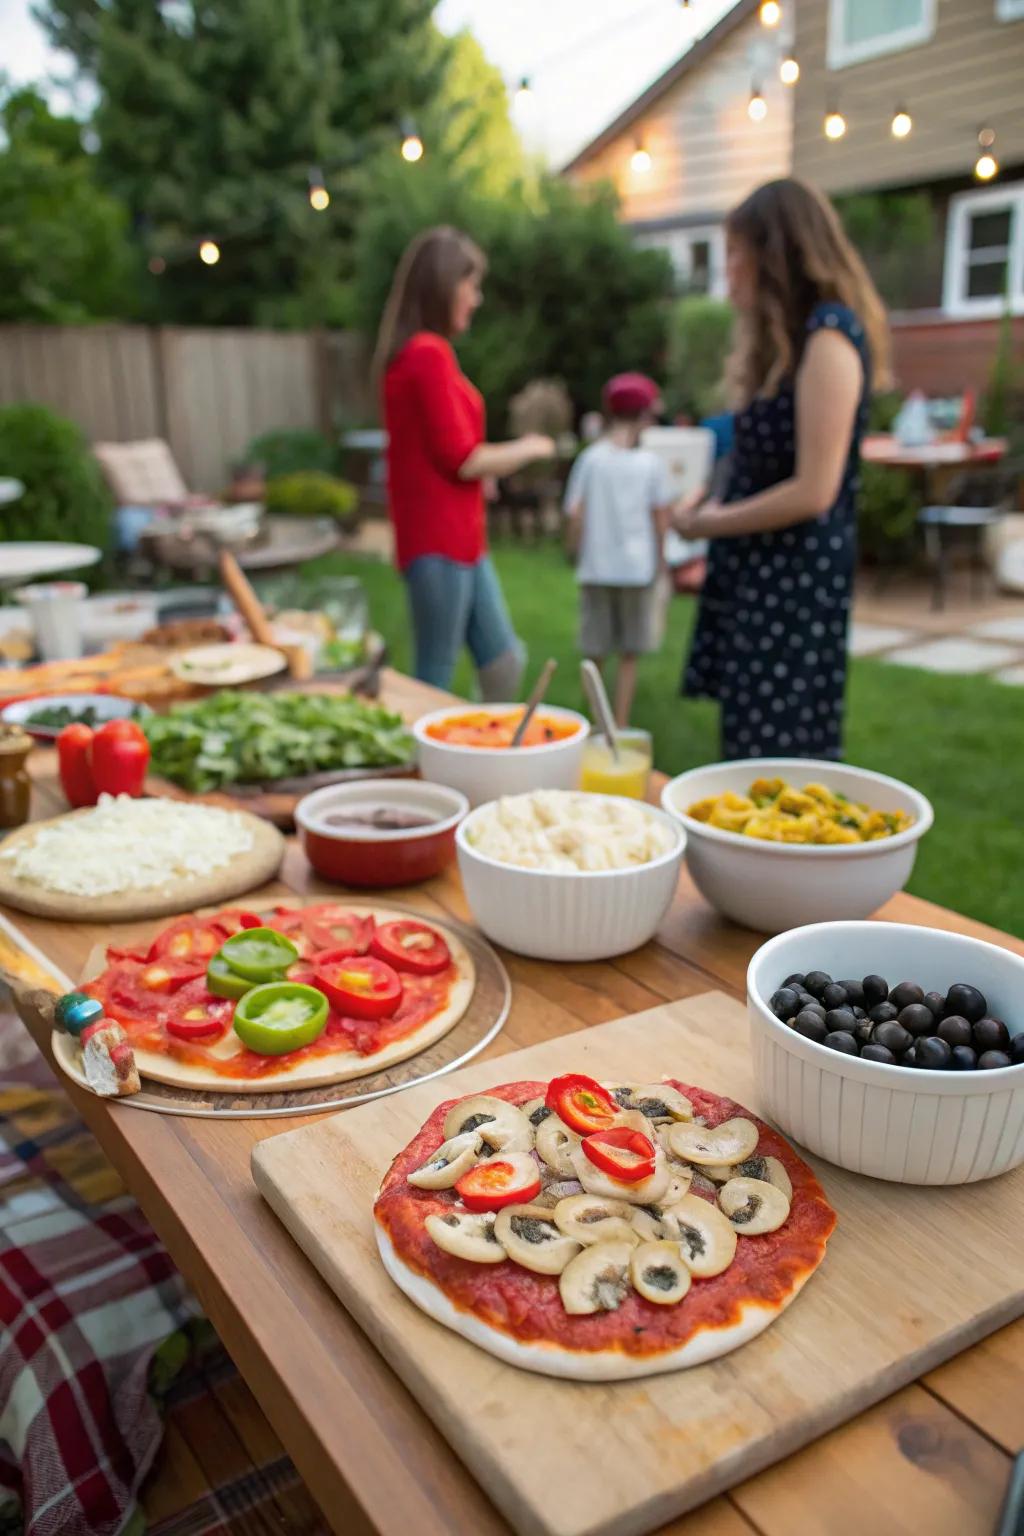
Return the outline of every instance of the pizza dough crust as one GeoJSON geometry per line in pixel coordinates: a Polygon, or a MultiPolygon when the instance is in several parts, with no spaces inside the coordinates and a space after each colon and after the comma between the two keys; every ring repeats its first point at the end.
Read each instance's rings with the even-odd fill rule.
{"type": "Polygon", "coordinates": [[[411,1269],[397,1253],[389,1236],[379,1221],[374,1223],[380,1257],[389,1276],[413,1303],[430,1317],[508,1364],[548,1376],[587,1382],[631,1380],[700,1365],[741,1347],[766,1329],[794,1299],[814,1270],[803,1273],[785,1299],[771,1306],[744,1303],[739,1321],[722,1328],[702,1328],[683,1345],[654,1356],[634,1357],[617,1350],[571,1351],[556,1344],[524,1343],[489,1325],[473,1314],[458,1308],[433,1281],[411,1269]]]}

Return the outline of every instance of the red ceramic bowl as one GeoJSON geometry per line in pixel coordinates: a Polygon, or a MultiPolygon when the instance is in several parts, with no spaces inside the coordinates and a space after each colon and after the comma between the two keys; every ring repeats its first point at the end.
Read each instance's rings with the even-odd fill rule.
{"type": "Polygon", "coordinates": [[[312,867],[326,880],[356,887],[386,887],[407,885],[428,879],[442,870],[454,857],[456,828],[469,809],[469,802],[460,792],[438,784],[399,779],[362,781],[329,786],[305,796],[296,807],[295,818],[299,838],[312,867]],[[387,821],[420,818],[420,825],[388,826],[387,821]]]}

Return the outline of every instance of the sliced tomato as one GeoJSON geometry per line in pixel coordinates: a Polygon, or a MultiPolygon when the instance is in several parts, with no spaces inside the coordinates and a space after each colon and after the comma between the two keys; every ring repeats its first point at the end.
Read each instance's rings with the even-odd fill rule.
{"type": "Polygon", "coordinates": [[[392,967],[371,956],[344,956],[323,962],[316,960],[314,985],[324,992],[332,1005],[342,1014],[361,1019],[377,1019],[394,1013],[402,1001],[403,989],[401,978],[392,967]]]}
{"type": "Polygon", "coordinates": [[[131,960],[143,963],[149,959],[149,947],[130,947],[108,946],[106,953],[108,962],[114,962],[124,960],[131,960]]]}
{"type": "Polygon", "coordinates": [[[206,965],[202,962],[180,961],[167,958],[143,964],[138,971],[138,979],[140,987],[149,993],[169,993],[205,974],[206,965]]]}
{"type": "Polygon", "coordinates": [[[496,1156],[474,1166],[455,1183],[455,1190],[465,1207],[471,1211],[491,1211],[513,1203],[530,1203],[541,1190],[541,1181],[538,1166],[528,1153],[509,1153],[496,1156]]]}
{"type": "Polygon", "coordinates": [[[170,959],[176,961],[194,961],[205,966],[212,954],[220,948],[228,934],[216,918],[202,919],[192,917],[179,920],[162,931],[151,945],[148,956],[150,960],[170,959]]]}
{"type": "Polygon", "coordinates": [[[443,937],[427,924],[412,920],[403,919],[375,926],[370,945],[370,953],[399,970],[422,975],[438,974],[448,968],[451,963],[451,955],[443,937]]]}
{"type": "Polygon", "coordinates": [[[342,952],[347,955],[364,955],[370,947],[375,925],[373,917],[351,912],[339,904],[326,904],[304,909],[303,915],[303,928],[315,951],[342,952]]]}
{"type": "Polygon", "coordinates": [[[231,1022],[235,1005],[232,1000],[216,997],[208,992],[204,976],[186,984],[160,1005],[156,1017],[171,1037],[185,1041],[213,1040],[223,1034],[231,1022]]]}
{"type": "Polygon", "coordinates": [[[217,914],[215,921],[229,936],[243,929],[249,929],[264,926],[265,918],[259,914],[242,909],[227,909],[217,914]]]}
{"type": "Polygon", "coordinates": [[[567,1074],[551,1079],[545,1098],[546,1106],[559,1115],[565,1124],[582,1136],[610,1128],[619,1116],[621,1110],[608,1092],[591,1077],[581,1074],[567,1074]]]}
{"type": "Polygon", "coordinates": [[[581,1144],[585,1156],[595,1167],[612,1177],[626,1183],[640,1182],[654,1173],[656,1149],[652,1141],[643,1133],[628,1127],[615,1127],[584,1136],[581,1144]]]}

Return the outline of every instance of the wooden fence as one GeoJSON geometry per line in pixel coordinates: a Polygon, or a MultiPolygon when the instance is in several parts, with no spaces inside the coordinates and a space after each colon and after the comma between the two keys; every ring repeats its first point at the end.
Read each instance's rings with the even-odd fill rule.
{"type": "Polygon", "coordinates": [[[216,492],[255,436],[276,429],[316,428],[334,435],[342,426],[363,423],[370,414],[366,349],[359,336],[342,332],[290,332],[221,328],[154,328],[120,325],[66,327],[0,324],[0,405],[26,401],[43,403],[76,421],[91,441],[130,441],[158,436],[168,442],[190,490],[216,492]]]}

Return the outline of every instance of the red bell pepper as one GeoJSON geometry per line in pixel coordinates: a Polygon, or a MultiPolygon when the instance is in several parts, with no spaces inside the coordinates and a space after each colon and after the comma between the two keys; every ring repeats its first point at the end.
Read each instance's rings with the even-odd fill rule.
{"type": "Polygon", "coordinates": [[[114,719],[101,726],[94,734],[91,752],[92,769],[98,793],[125,794],[134,797],[142,796],[150,755],[150,747],[144,732],[135,721],[114,719]]]}
{"type": "Polygon", "coordinates": [[[91,758],[91,749],[94,733],[91,728],[81,723],[72,723],[62,728],[57,738],[58,765],[61,784],[69,804],[74,808],[96,805],[98,792],[94,779],[91,758]]]}

